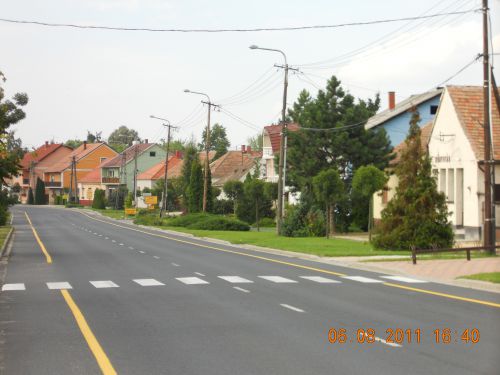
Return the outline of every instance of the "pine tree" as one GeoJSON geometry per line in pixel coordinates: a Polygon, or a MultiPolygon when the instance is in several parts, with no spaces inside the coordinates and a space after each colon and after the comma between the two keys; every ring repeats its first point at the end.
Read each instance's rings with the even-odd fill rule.
{"type": "Polygon", "coordinates": [[[448,217],[448,211],[444,194],[437,191],[437,182],[432,174],[430,157],[421,145],[421,131],[418,125],[420,118],[419,113],[415,109],[410,122],[409,133],[405,141],[406,146],[402,152],[400,160],[395,170],[399,181],[395,195],[382,213],[382,219],[378,230],[380,234],[375,238],[374,242],[377,247],[392,249],[408,249],[412,247],[421,248],[437,248],[450,247],[453,242],[453,233],[448,217]]]}
{"type": "Polygon", "coordinates": [[[32,205],[34,204],[34,198],[33,191],[31,187],[29,187],[28,193],[27,204],[32,205]]]}
{"type": "Polygon", "coordinates": [[[45,185],[43,181],[39,178],[37,178],[36,187],[35,186],[34,204],[41,205],[42,205],[46,204],[45,187],[45,185]]]}
{"type": "Polygon", "coordinates": [[[190,181],[189,185],[187,189],[188,203],[187,207],[189,213],[196,213],[202,211],[203,197],[203,171],[200,163],[198,159],[194,159],[192,163],[190,181]]]}
{"type": "Polygon", "coordinates": [[[100,189],[96,189],[94,193],[94,196],[92,204],[92,208],[101,209],[105,209],[105,194],[104,190],[100,189]]]}

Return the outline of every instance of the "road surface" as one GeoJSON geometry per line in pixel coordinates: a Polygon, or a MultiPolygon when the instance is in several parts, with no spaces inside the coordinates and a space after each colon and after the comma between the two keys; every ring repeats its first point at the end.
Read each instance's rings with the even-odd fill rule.
{"type": "Polygon", "coordinates": [[[500,295],[352,269],[232,247],[129,225],[77,210],[17,206],[13,208],[16,232],[9,260],[1,265],[0,320],[0,374],[201,374],[205,375],[246,374],[500,374],[500,295]]]}

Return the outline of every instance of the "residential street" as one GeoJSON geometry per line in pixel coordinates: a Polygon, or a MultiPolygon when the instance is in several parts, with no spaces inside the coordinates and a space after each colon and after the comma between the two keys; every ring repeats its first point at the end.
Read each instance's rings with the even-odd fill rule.
{"type": "Polygon", "coordinates": [[[0,374],[124,374],[300,374],[498,374],[500,366],[500,294],[484,292],[380,274],[242,249],[125,224],[75,210],[21,206],[13,206],[15,235],[9,262],[1,266],[3,290],[0,294],[0,374]],[[421,342],[417,343],[414,333],[397,343],[390,343],[386,329],[421,331],[421,342]],[[370,328],[376,331],[374,343],[357,343],[356,332],[370,328]],[[346,343],[329,343],[330,328],[346,330],[346,343]],[[463,343],[461,335],[467,329],[480,331],[479,343],[463,343]],[[434,329],[450,329],[450,342],[436,344],[434,329]],[[44,253],[27,219],[26,211],[44,248],[44,253]]]}

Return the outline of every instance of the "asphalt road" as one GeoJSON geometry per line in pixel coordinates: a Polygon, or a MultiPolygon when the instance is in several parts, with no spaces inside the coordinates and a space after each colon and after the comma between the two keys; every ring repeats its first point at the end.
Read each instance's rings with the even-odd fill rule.
{"type": "Polygon", "coordinates": [[[1,266],[2,288],[0,295],[0,374],[214,374],[496,374],[500,374],[500,295],[408,279],[390,279],[386,275],[263,253],[145,229],[70,210],[17,206],[13,209],[16,232],[10,259],[1,266]],[[461,335],[467,329],[478,343],[464,342],[461,335]],[[24,213],[28,214],[46,253],[42,249],[24,213]],[[337,342],[331,343],[333,339],[332,328],[338,333],[337,342]],[[435,329],[439,329],[440,344],[435,339],[435,329]],[[373,337],[362,334],[373,328],[373,337]],[[387,330],[395,331],[393,343],[387,330]],[[421,330],[418,344],[416,330],[421,330]]]}

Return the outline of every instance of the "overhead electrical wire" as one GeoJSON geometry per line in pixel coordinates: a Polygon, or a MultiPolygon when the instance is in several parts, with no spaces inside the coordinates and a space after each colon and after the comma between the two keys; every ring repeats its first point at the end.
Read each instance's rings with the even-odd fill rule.
{"type": "Polygon", "coordinates": [[[238,116],[224,108],[220,108],[220,111],[230,117],[239,122],[245,126],[252,129],[253,130],[261,131],[261,128],[255,124],[251,123],[251,122],[244,119],[239,116],[238,116]]]}
{"type": "Polygon", "coordinates": [[[241,96],[251,89],[253,89],[253,86],[258,85],[259,85],[263,82],[259,82],[267,80],[269,74],[271,71],[271,75],[273,75],[274,66],[271,66],[260,76],[254,81],[246,87],[243,89],[228,97],[227,97],[217,100],[218,103],[222,103],[228,101],[233,100],[238,97],[241,96]]]}
{"type": "Polygon", "coordinates": [[[353,22],[325,25],[294,26],[269,28],[271,27],[243,28],[196,29],[182,28],[159,28],[137,27],[124,27],[100,25],[89,25],[66,23],[56,23],[33,20],[27,20],[0,18],[0,22],[19,24],[27,24],[48,27],[56,27],[99,30],[120,31],[160,32],[195,33],[217,33],[240,32],[287,31],[308,30],[321,29],[330,29],[346,27],[371,25],[415,20],[422,19],[427,19],[469,13],[477,11],[479,9],[472,9],[472,10],[438,13],[427,15],[385,19],[366,21],[353,22]]]}

